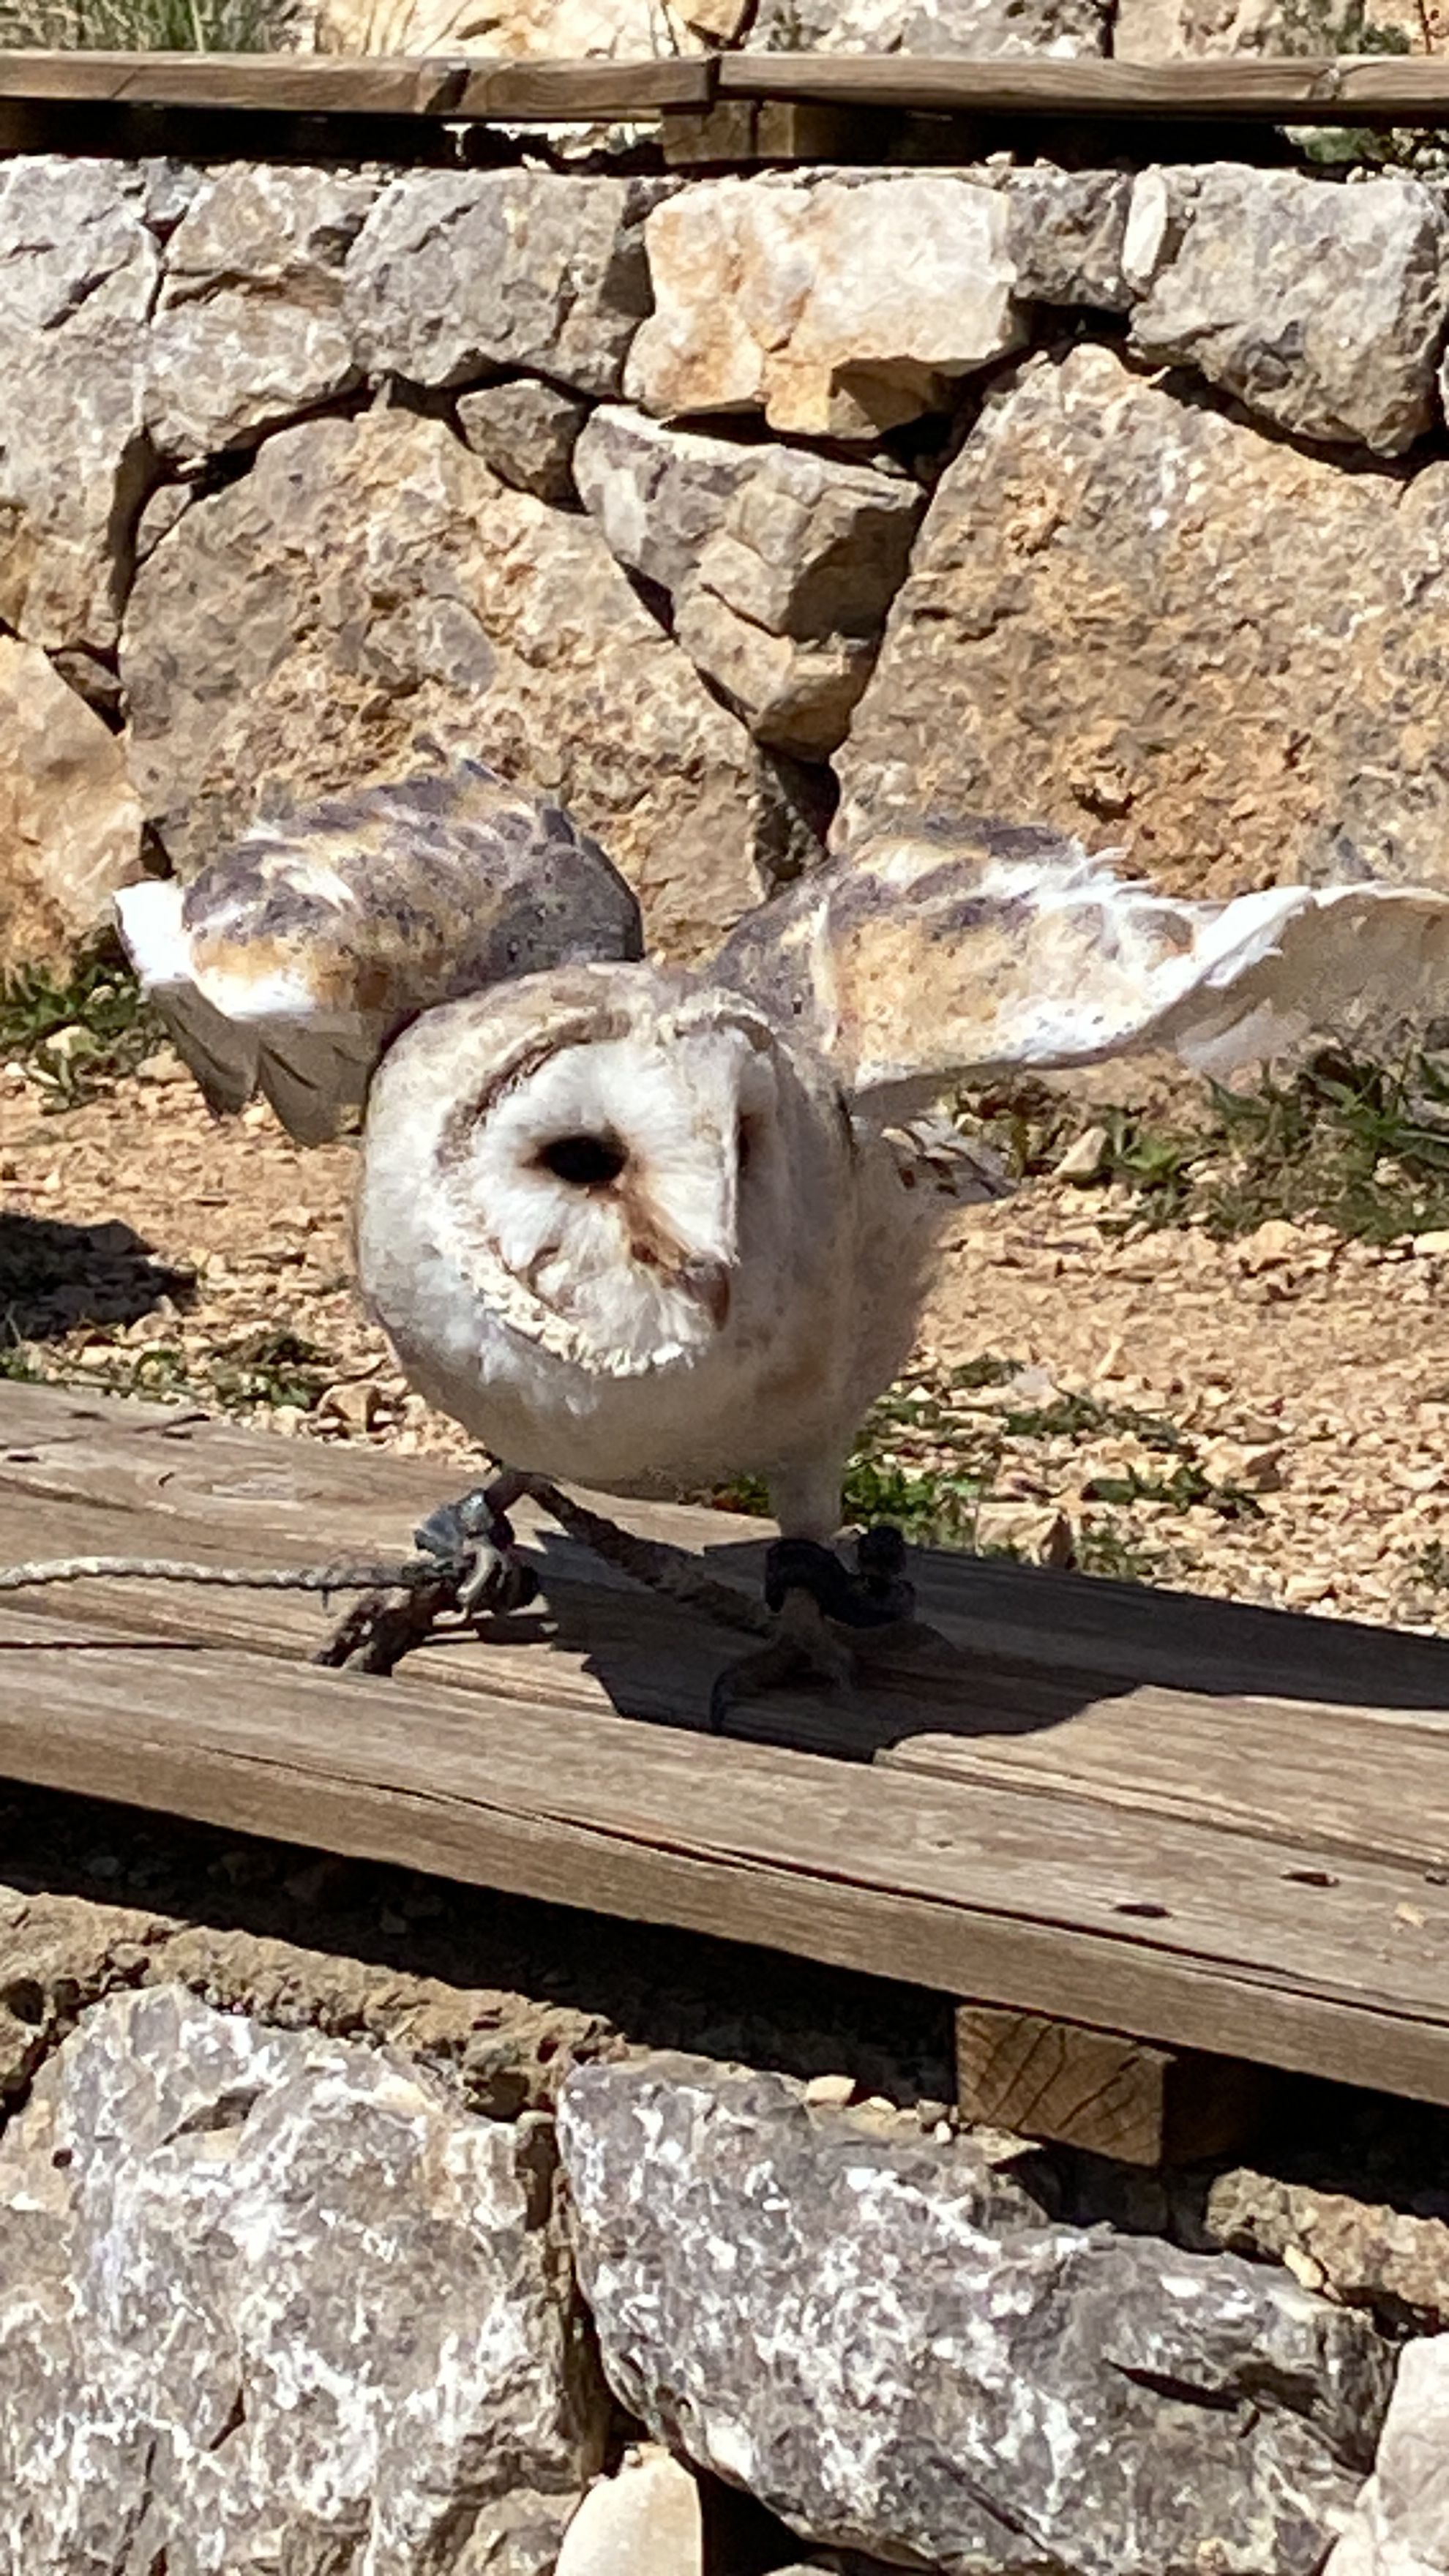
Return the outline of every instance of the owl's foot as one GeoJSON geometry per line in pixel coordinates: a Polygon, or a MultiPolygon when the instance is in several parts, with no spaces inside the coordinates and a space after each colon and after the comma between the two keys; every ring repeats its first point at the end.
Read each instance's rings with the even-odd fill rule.
{"type": "Polygon", "coordinates": [[[854,1570],[848,1567],[831,1547],[810,1540],[783,1538],[771,1545],[766,1558],[764,1588],[766,1601],[771,1610],[780,1610],[790,1595],[801,1592],[812,1598],[831,1622],[861,1631],[893,1625],[914,1615],[915,1590],[907,1575],[908,1551],[902,1533],[891,1524],[877,1524],[866,1530],[856,1543],[854,1570]]]}
{"type": "Polygon", "coordinates": [[[505,1612],[524,1607],[536,1597],[538,1586],[534,1570],[518,1556],[514,1531],[506,1513],[521,1489],[519,1480],[506,1475],[436,1510],[414,1531],[414,1543],[424,1554],[436,1558],[452,1584],[456,1607],[471,1619],[485,1612],[505,1612]]]}
{"type": "Polygon", "coordinates": [[[413,1534],[422,1556],[436,1561],[436,1576],[402,1588],[363,1594],[314,1658],[318,1665],[389,1674],[407,1653],[423,1643],[443,1616],[459,1613],[470,1624],[486,1614],[522,1608],[535,1597],[538,1586],[533,1570],[519,1558],[507,1511],[521,1489],[518,1479],[503,1477],[435,1511],[413,1534]]]}
{"type": "Polygon", "coordinates": [[[776,1615],[776,1634],[764,1648],[729,1665],[717,1678],[710,1695],[709,1731],[720,1732],[729,1711],[740,1702],[793,1684],[847,1686],[854,1680],[855,1660],[847,1634],[898,1626],[914,1616],[914,1588],[906,1576],[907,1550],[899,1530],[883,1524],[866,1531],[857,1544],[854,1571],[828,1547],[810,1540],[783,1539],[772,1544],[766,1559],[764,1586],[767,1607],[776,1615]]]}

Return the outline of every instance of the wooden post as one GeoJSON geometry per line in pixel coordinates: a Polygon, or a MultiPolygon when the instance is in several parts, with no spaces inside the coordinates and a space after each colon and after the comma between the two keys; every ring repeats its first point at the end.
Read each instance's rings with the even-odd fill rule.
{"type": "Polygon", "coordinates": [[[976,2004],[961,2005],[956,2024],[959,2104],[966,2118],[1144,2166],[1189,2162],[1241,2146],[1261,2121],[1271,2080],[1268,2071],[1240,2059],[1153,2046],[1127,2036],[1043,2016],[976,2004]]]}

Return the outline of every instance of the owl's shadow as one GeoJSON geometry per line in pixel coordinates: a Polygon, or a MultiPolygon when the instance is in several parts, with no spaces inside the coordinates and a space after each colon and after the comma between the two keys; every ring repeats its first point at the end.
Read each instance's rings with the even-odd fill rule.
{"type": "MultiPolygon", "coordinates": [[[[944,1551],[914,1553],[918,1626],[863,1642],[851,1688],[797,1687],[736,1703],[724,1724],[728,1737],[865,1761],[914,1736],[988,1738],[1030,1735],[1061,1726],[1094,1704],[1138,1692],[1274,1698],[1348,1706],[1449,1709],[1449,1641],[944,1551]]],[[[696,1611],[612,1579],[596,1585],[580,1581],[577,1551],[545,1529],[536,1538],[545,1611],[531,1626],[543,1653],[552,1645],[579,1658],[622,1716],[698,1731],[707,1727],[712,1685],[747,1643],[696,1611]]],[[[746,1538],[707,1546],[701,1559],[709,1574],[755,1600],[760,1599],[765,1540],[746,1538]]],[[[1145,1699],[1142,1723],[1154,1723],[1152,1700],[1145,1699]]]]}

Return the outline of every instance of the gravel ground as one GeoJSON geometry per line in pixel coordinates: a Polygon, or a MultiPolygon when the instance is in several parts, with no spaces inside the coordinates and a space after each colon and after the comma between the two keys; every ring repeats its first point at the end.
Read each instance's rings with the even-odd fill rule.
{"type": "MultiPolygon", "coordinates": [[[[972,1543],[1249,1600],[1429,1628],[1449,1624],[1449,1322],[1439,1315],[1449,1237],[1375,1246],[1273,1218],[1245,1238],[1219,1243],[1199,1224],[1146,1232],[1134,1223],[1130,1192],[1053,1178],[1027,1182],[1009,1202],[955,1211],[912,1376],[875,1425],[871,1454],[880,1497],[932,1498],[936,1524],[972,1543]]],[[[175,1058],[164,1051],[84,1105],[46,1116],[43,1090],[20,1061],[0,1072],[0,1308],[8,1312],[10,1368],[142,1393],[200,1396],[286,1435],[356,1440],[447,1461],[473,1456],[462,1434],[408,1392],[349,1285],[348,1204],[353,1146],[299,1153],[260,1105],[225,1127],[212,1121],[175,1058]]]]}

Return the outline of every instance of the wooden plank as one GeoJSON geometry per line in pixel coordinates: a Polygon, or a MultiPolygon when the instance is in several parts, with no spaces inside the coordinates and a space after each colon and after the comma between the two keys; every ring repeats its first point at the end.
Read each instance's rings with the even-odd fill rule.
{"type": "Polygon", "coordinates": [[[498,61],[470,56],[376,57],[23,50],[0,51],[0,97],[312,115],[386,116],[556,122],[703,113],[715,102],[812,102],[844,109],[1082,118],[1449,122],[1449,68],[1441,56],[1245,56],[1156,63],[1072,59],[746,53],[624,61],[498,61]]]}
{"type": "Polygon", "coordinates": [[[996,1683],[1003,1731],[992,1733],[989,1713],[972,1732],[917,1733],[881,1751],[877,1762],[971,1787],[983,1783],[1079,1794],[1110,1806],[1208,1824],[1263,1840],[1313,1841],[1330,1869],[1336,1852],[1411,1859],[1427,1869],[1449,1871],[1449,1714],[1337,1708],[1321,1703],[1143,1690],[1077,1702],[1003,1678],[996,1683]],[[1029,1724],[1033,1706],[1042,1713],[1039,1727],[1029,1724]]]}
{"type": "Polygon", "coordinates": [[[956,2011],[958,2102],[967,2119],[1145,2166],[1178,2164],[1244,2148],[1262,2121],[1273,2089],[1271,2076],[1241,2060],[1153,2048],[1129,2037],[1043,2017],[967,2003],[956,2011]]]}
{"type": "Polygon", "coordinates": [[[1045,2020],[1039,2012],[1002,2012],[991,2004],[963,2004],[957,2011],[957,2098],[965,2117],[1030,2138],[1047,2138],[1130,2164],[1186,2164],[1247,2146],[1274,2095],[1274,2078],[1239,2058],[1211,2058],[1200,2051],[1150,2047],[1115,2030],[1086,2030],[1080,2023],[1045,2020]]]}
{"type": "Polygon", "coordinates": [[[496,62],[463,56],[414,57],[79,51],[44,52],[0,49],[0,97],[278,113],[564,121],[656,115],[666,107],[704,109],[713,95],[713,63],[704,57],[635,62],[496,62]]]}
{"type": "MultiPolygon", "coordinates": [[[[943,1631],[962,1656],[1053,1676],[1093,1698],[1138,1685],[1371,1706],[1376,1712],[1449,1710],[1449,1641],[1100,1580],[944,1551],[918,1551],[912,1559],[922,1618],[943,1631]]],[[[189,1518],[229,1547],[249,1546],[253,1563],[275,1555],[283,1539],[300,1544],[306,1562],[350,1546],[406,1547],[413,1523],[466,1481],[459,1469],[355,1446],[281,1441],[182,1409],[0,1381],[0,1509],[19,1514],[46,1498],[104,1515],[87,1534],[79,1521],[72,1545],[109,1545],[108,1522],[123,1508],[189,1518]]],[[[632,1527],[701,1551],[712,1571],[756,1588],[771,1524],[679,1507],[625,1505],[619,1511],[632,1527]]],[[[550,1529],[545,1542],[553,1563],[617,1584],[550,1529]]],[[[524,1506],[517,1517],[524,1532],[539,1529],[539,1517],[524,1506]]]]}
{"type": "Polygon", "coordinates": [[[1023,2009],[1449,2102],[1449,1897],[1410,1866],[1347,1862],[1320,1885],[1312,1847],[1261,1849],[1245,1839],[1042,1794],[981,1790],[651,1726],[536,1709],[401,1678],[375,1683],[228,1652],[22,1644],[26,1612],[0,1615],[7,1687],[0,1697],[0,1768],[17,1777],[584,1907],[730,1936],[1023,2009]]]}
{"type": "Polygon", "coordinates": [[[806,101],[736,99],[699,113],[669,113],[664,117],[661,132],[665,164],[672,168],[820,161],[843,163],[873,156],[880,149],[875,117],[848,106],[835,106],[806,101]]]}
{"type": "Polygon", "coordinates": [[[1294,56],[1213,57],[1160,63],[1074,59],[740,53],[719,59],[720,99],[798,98],[836,104],[959,113],[1162,119],[1248,118],[1271,121],[1330,122],[1389,115],[1406,122],[1449,122],[1449,67],[1442,58],[1294,56]]]}

